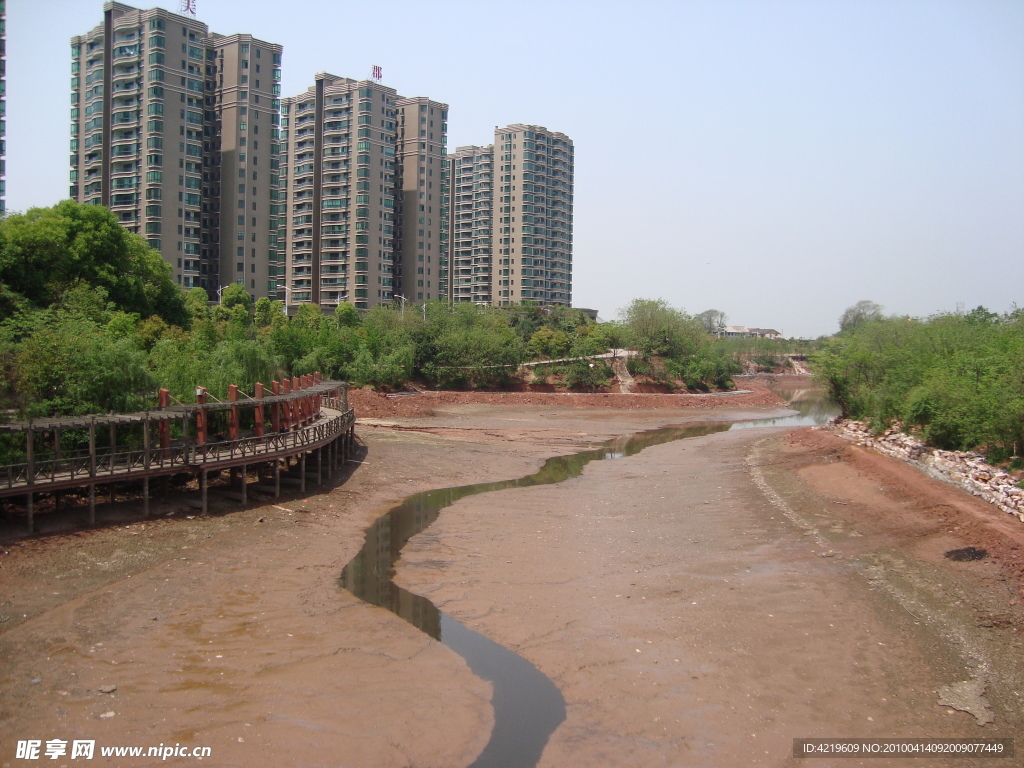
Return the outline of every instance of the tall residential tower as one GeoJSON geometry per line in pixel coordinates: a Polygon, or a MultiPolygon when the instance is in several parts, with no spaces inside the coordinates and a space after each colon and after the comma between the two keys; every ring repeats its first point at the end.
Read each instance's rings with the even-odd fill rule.
{"type": "Polygon", "coordinates": [[[0,0],[0,217],[6,212],[6,204],[5,200],[6,192],[6,137],[6,34],[6,0],[0,0]]]}
{"type": "Polygon", "coordinates": [[[287,266],[283,297],[288,304],[315,303],[329,308],[347,301],[362,309],[390,303],[397,295],[410,302],[441,298],[442,234],[446,227],[443,163],[447,126],[447,105],[424,98],[402,98],[396,91],[373,80],[358,81],[321,72],[306,93],[283,99],[281,112],[282,180],[285,215],[280,218],[279,241],[284,244],[287,266]]]}
{"type": "Polygon", "coordinates": [[[87,34],[72,38],[70,196],[80,202],[108,206],[124,227],[145,237],[171,266],[176,282],[184,288],[203,287],[211,293],[230,283],[242,284],[254,297],[276,294],[277,235],[277,132],[282,47],[244,35],[211,35],[204,23],[160,9],[140,10],[111,1],[104,5],[104,22],[87,34]]]}
{"type": "Polygon", "coordinates": [[[574,146],[567,136],[539,126],[516,124],[496,129],[494,145],[461,147],[451,155],[448,169],[451,181],[450,230],[450,298],[454,301],[468,301],[499,306],[523,303],[571,306],[574,146]]]}

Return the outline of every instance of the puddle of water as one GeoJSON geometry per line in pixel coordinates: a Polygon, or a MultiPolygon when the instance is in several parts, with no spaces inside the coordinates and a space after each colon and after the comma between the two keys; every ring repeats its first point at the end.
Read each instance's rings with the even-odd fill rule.
{"type": "Polygon", "coordinates": [[[461,655],[476,675],[493,683],[495,725],[486,748],[470,768],[518,768],[536,765],[551,734],[565,720],[565,702],[558,688],[530,662],[439,611],[430,600],[399,587],[392,580],[404,544],[436,520],[441,510],[465,497],[499,490],[557,483],[578,476],[590,461],[622,458],[659,444],[726,431],[743,426],[793,426],[822,423],[837,412],[815,390],[802,390],[787,398],[797,415],[739,423],[724,423],[662,428],[618,437],[604,443],[598,448],[549,459],[536,473],[516,479],[447,488],[413,494],[385,514],[366,530],[363,548],[343,569],[338,584],[369,604],[384,607],[461,655]]]}
{"type": "Polygon", "coordinates": [[[789,408],[796,411],[796,414],[765,419],[737,422],[732,425],[731,429],[738,429],[775,426],[795,427],[812,426],[823,424],[838,414],[839,410],[820,389],[803,386],[797,386],[784,382],[769,383],[769,388],[776,394],[785,399],[789,408]]]}

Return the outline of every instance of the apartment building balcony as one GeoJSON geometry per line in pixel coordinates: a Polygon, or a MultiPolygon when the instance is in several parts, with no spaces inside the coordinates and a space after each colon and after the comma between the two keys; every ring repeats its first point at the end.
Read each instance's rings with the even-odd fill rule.
{"type": "Polygon", "coordinates": [[[111,194],[110,203],[111,208],[130,206],[134,207],[138,205],[138,195],[134,192],[121,192],[111,194]]]}

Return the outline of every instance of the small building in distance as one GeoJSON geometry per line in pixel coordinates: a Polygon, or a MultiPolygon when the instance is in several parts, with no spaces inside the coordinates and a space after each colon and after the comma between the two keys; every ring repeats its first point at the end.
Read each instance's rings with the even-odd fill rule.
{"type": "Polygon", "coordinates": [[[729,338],[766,338],[774,340],[778,340],[782,338],[782,334],[778,331],[774,329],[758,328],[754,328],[743,326],[726,326],[720,330],[719,335],[729,338]]]}

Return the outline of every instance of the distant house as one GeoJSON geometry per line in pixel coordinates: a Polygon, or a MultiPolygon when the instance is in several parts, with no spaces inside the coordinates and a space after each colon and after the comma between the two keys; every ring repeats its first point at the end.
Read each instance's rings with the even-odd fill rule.
{"type": "Polygon", "coordinates": [[[752,328],[744,326],[726,326],[720,330],[719,335],[731,338],[766,338],[774,340],[778,340],[782,337],[781,333],[773,329],[756,328],[752,328]]]}

